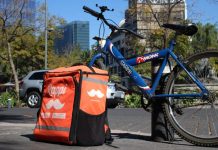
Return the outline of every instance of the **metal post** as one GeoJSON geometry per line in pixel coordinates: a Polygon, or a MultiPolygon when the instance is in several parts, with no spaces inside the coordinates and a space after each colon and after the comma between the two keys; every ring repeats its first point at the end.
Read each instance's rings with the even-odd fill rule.
{"type": "MultiPolygon", "coordinates": [[[[164,118],[163,106],[162,108],[163,99],[155,99],[153,103],[152,104],[152,119],[151,123],[152,133],[151,138],[152,136],[152,140],[159,142],[168,141],[173,141],[174,139],[174,133],[173,131],[166,121],[165,116],[164,118]]],[[[157,71],[162,61],[161,59],[157,60],[156,59],[153,63],[152,61],[152,81],[154,81],[157,71]]],[[[162,76],[158,89],[154,92],[157,94],[159,94],[163,93],[165,78],[162,76]]],[[[165,74],[169,73],[169,68],[166,68],[169,66],[166,66],[166,67],[163,73],[165,73],[165,74]]]]}
{"type": "Polygon", "coordinates": [[[11,104],[12,99],[9,98],[7,102],[8,106],[8,108],[9,110],[12,106],[12,102],[11,104]]]}
{"type": "Polygon", "coordinates": [[[47,37],[48,33],[47,26],[48,26],[47,21],[47,0],[45,0],[45,67],[43,68],[47,69],[47,58],[48,52],[47,47],[48,49],[47,39],[48,41],[47,37]]]}

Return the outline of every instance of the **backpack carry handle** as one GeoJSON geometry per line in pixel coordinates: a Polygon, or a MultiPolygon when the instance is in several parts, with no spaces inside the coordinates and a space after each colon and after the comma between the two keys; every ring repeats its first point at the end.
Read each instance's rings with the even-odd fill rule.
{"type": "Polygon", "coordinates": [[[71,66],[77,66],[84,65],[88,67],[93,73],[96,73],[94,69],[90,66],[82,63],[75,63],[71,66]]]}

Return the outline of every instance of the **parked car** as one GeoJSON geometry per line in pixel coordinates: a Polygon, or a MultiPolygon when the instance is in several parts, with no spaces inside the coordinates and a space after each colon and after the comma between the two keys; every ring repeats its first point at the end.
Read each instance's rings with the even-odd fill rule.
{"type": "MultiPolygon", "coordinates": [[[[20,83],[20,97],[25,100],[25,101],[30,108],[36,108],[40,107],[42,98],[41,95],[42,91],[43,79],[43,75],[48,71],[46,70],[36,70],[38,71],[33,71],[29,73],[26,77],[24,77],[20,83]]],[[[124,100],[125,93],[122,91],[117,91],[115,85],[115,83],[111,82],[108,83],[107,96],[107,107],[111,108],[115,108],[116,106],[124,100]]]]}
{"type": "Polygon", "coordinates": [[[43,81],[43,76],[47,70],[36,70],[38,71],[33,71],[29,73],[28,74],[28,75],[24,77],[20,83],[20,91],[19,91],[21,99],[24,99],[28,106],[28,107],[32,108],[36,108],[40,106],[41,102],[41,97],[43,81]]]}
{"type": "Polygon", "coordinates": [[[122,91],[117,90],[115,85],[116,84],[112,82],[108,82],[107,93],[107,107],[110,108],[114,108],[118,106],[118,104],[123,102],[124,101],[125,93],[122,91]]]}

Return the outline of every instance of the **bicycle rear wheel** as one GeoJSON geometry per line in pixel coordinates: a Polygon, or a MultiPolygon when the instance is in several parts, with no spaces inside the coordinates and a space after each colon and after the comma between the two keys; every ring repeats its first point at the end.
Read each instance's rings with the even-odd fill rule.
{"type": "MultiPolygon", "coordinates": [[[[207,51],[198,53],[191,56],[185,61],[187,66],[186,68],[192,73],[197,76],[199,80],[203,83],[210,93],[209,99],[195,98],[191,99],[186,97],[180,98],[166,98],[166,103],[163,105],[164,109],[165,116],[171,125],[179,136],[187,141],[197,145],[204,146],[214,146],[218,145],[218,76],[218,50],[211,51],[207,51]]],[[[165,93],[172,94],[188,94],[199,93],[201,90],[197,86],[190,78],[184,70],[179,67],[175,67],[173,72],[170,75],[165,88],[165,93]]]]}

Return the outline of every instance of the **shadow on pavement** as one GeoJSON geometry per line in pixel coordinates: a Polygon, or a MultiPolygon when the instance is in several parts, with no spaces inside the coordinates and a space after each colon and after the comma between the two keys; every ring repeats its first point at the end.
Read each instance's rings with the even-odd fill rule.
{"type": "Polygon", "coordinates": [[[151,136],[140,135],[129,133],[112,133],[112,137],[116,139],[116,138],[123,139],[137,139],[142,140],[151,141],[151,136]]]}
{"type": "MultiPolygon", "coordinates": [[[[114,141],[116,141],[116,139],[134,139],[146,141],[158,143],[163,144],[169,144],[182,146],[189,147],[191,149],[195,147],[198,148],[196,147],[203,148],[199,146],[198,146],[188,143],[183,140],[179,138],[178,138],[173,141],[158,142],[152,141],[152,140],[151,136],[141,135],[134,134],[130,133],[112,133],[112,137],[114,138],[114,141]]],[[[35,139],[33,134],[27,134],[23,135],[20,135],[27,138],[32,141],[36,142],[40,142],[50,144],[54,144],[68,146],[73,146],[71,145],[70,145],[62,143],[41,141],[35,139]]],[[[117,149],[118,147],[119,149],[119,147],[113,144],[113,142],[110,144],[105,143],[105,145],[109,146],[109,147],[117,149]]],[[[217,147],[210,147],[211,150],[211,148],[213,149],[217,149],[217,147]]],[[[1,141],[0,144],[1,146],[1,141]]],[[[78,145],[73,145],[76,146],[78,145]]],[[[209,149],[208,146],[207,148],[209,149]]]]}
{"type": "Polygon", "coordinates": [[[20,136],[22,136],[26,138],[27,138],[32,141],[36,141],[33,134],[27,134],[23,135],[20,136]]]}
{"type": "MultiPolygon", "coordinates": [[[[23,134],[25,135],[20,135],[22,136],[29,139],[30,141],[34,142],[38,142],[40,144],[47,144],[52,145],[56,147],[57,145],[57,147],[61,146],[62,148],[62,146],[67,147],[74,147],[74,146],[82,148],[85,147],[99,147],[97,146],[86,146],[76,145],[72,144],[72,145],[64,143],[58,142],[45,141],[41,141],[36,139],[35,138],[33,134],[23,134]]],[[[109,144],[108,146],[115,148],[118,148],[115,146],[113,146],[109,144]]],[[[101,146],[100,144],[99,146],[101,146]]]]}
{"type": "MultiPolygon", "coordinates": [[[[83,148],[84,147],[96,147],[94,146],[85,146],[75,145],[71,145],[63,143],[54,142],[44,141],[37,140],[35,139],[33,134],[26,134],[24,135],[20,135],[22,136],[29,139],[30,141],[42,143],[55,145],[66,146],[67,147],[74,146],[83,148]]],[[[113,143],[110,144],[106,143],[104,144],[108,146],[108,147],[115,148],[116,149],[120,147],[113,145],[113,143]]],[[[103,145],[98,145],[101,146],[103,145]]]]}
{"type": "Polygon", "coordinates": [[[173,141],[162,141],[164,142],[153,141],[151,136],[141,135],[134,134],[130,133],[112,133],[112,137],[116,140],[117,139],[134,139],[147,141],[152,142],[166,144],[179,145],[193,147],[199,147],[201,146],[197,146],[190,143],[185,142],[183,139],[179,138],[175,138],[175,140],[173,141]]]}
{"type": "Polygon", "coordinates": [[[1,140],[0,145],[0,149],[2,150],[6,150],[7,147],[7,150],[14,150],[14,148],[10,148],[9,146],[13,146],[12,145],[16,147],[17,146],[20,144],[14,141],[12,142],[13,141],[3,142],[1,140]]]}
{"type": "Polygon", "coordinates": [[[64,143],[53,142],[45,141],[36,140],[34,136],[34,134],[26,134],[24,135],[20,135],[22,136],[29,139],[30,141],[43,143],[50,144],[54,144],[66,146],[72,146],[64,143]]]}
{"type": "Polygon", "coordinates": [[[21,115],[4,115],[0,114],[0,122],[3,122],[16,123],[14,122],[19,123],[23,123],[26,122],[24,123],[34,122],[35,118],[34,120],[34,117],[27,116],[21,115]]]}

